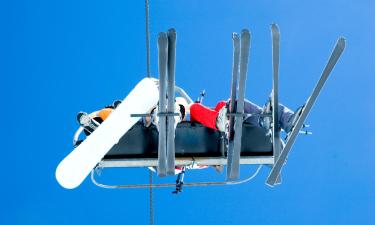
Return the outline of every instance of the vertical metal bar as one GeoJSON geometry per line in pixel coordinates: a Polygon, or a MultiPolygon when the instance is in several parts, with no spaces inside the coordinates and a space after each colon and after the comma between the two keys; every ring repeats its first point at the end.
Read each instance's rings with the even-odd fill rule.
{"type": "MultiPolygon", "coordinates": [[[[168,84],[167,88],[168,104],[168,112],[170,113],[174,112],[175,106],[175,68],[176,46],[176,32],[173,28],[168,31],[168,80],[167,84],[168,84]]],[[[175,171],[175,129],[174,125],[175,121],[175,117],[172,115],[168,115],[167,124],[167,175],[174,175],[175,171]]]]}
{"type": "MultiPolygon", "coordinates": [[[[158,55],[159,77],[159,113],[166,113],[166,96],[167,74],[167,65],[168,43],[168,38],[166,33],[159,33],[158,40],[158,55]]],[[[166,176],[166,145],[167,147],[166,138],[166,115],[159,115],[159,131],[158,154],[158,176],[166,176]]]]}

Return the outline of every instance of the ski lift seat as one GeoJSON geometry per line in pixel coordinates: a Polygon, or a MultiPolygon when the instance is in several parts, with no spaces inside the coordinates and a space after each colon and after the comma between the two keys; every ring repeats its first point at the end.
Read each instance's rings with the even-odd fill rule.
{"type": "MultiPolygon", "coordinates": [[[[175,145],[176,157],[221,157],[226,156],[226,149],[224,141],[224,134],[206,127],[198,123],[192,123],[185,121],[179,123],[176,130],[175,145]]],[[[157,158],[158,154],[158,133],[157,129],[153,124],[149,127],[145,127],[142,122],[137,122],[106,155],[103,159],[116,159],[139,158],[157,158]]],[[[273,156],[271,137],[266,135],[266,130],[244,122],[243,128],[241,156],[273,156]]]]}

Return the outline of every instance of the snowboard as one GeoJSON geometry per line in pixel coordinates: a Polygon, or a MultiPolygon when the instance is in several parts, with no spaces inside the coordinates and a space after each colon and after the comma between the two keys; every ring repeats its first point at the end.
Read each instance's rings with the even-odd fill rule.
{"type": "Polygon", "coordinates": [[[66,157],[61,161],[56,170],[56,179],[61,186],[67,189],[73,189],[79,186],[89,174],[93,168],[97,165],[106,154],[120,139],[140,118],[130,116],[133,114],[146,113],[156,105],[158,101],[159,92],[157,84],[152,78],[143,78],[135,87],[122,102],[100,126],[66,157]]]}

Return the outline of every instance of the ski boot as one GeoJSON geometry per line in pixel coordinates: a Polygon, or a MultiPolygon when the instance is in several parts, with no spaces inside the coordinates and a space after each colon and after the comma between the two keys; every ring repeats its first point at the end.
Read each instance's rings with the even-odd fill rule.
{"type": "MultiPolygon", "coordinates": [[[[293,129],[301,114],[303,110],[304,106],[302,106],[298,108],[297,109],[292,116],[291,115],[287,122],[284,128],[284,130],[287,134],[288,135],[293,129]]],[[[306,126],[305,124],[304,126],[306,126]]]]}
{"type": "Polygon", "coordinates": [[[91,133],[100,125],[95,121],[85,112],[79,112],[77,115],[77,120],[81,127],[82,126],[88,133],[92,134],[91,133]]]}
{"type": "Polygon", "coordinates": [[[229,127],[229,120],[227,114],[228,108],[225,106],[221,108],[218,115],[216,119],[216,125],[217,129],[221,132],[227,132],[227,131],[229,127]]]}
{"type": "Polygon", "coordinates": [[[262,111],[259,117],[259,125],[263,128],[267,130],[269,130],[271,128],[272,118],[272,111],[271,100],[268,100],[264,106],[262,111]]]}

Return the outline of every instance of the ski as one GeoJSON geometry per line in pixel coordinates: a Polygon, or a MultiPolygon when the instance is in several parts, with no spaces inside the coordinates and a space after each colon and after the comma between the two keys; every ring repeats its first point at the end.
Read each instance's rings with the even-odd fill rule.
{"type": "Polygon", "coordinates": [[[275,163],[267,179],[266,184],[271,185],[269,186],[274,186],[287,157],[295,141],[300,130],[304,123],[304,122],[317,98],[321,90],[328,78],[330,74],[337,62],[343,52],[345,48],[345,38],[339,38],[331,55],[323,71],[321,76],[312,93],[306,102],[298,119],[295,125],[292,130],[287,137],[286,144],[278,159],[275,163]]]}
{"type": "Polygon", "coordinates": [[[166,176],[167,162],[166,155],[167,151],[166,132],[166,113],[167,113],[166,109],[167,99],[166,100],[167,92],[167,75],[168,53],[168,38],[167,34],[162,32],[158,36],[158,59],[159,81],[159,103],[158,108],[159,106],[158,112],[159,120],[158,129],[159,133],[158,152],[158,176],[166,176]]]}
{"type": "Polygon", "coordinates": [[[172,114],[175,110],[175,74],[176,40],[176,31],[173,29],[169,29],[167,35],[168,33],[168,70],[167,93],[168,99],[167,108],[168,108],[167,125],[167,175],[175,175],[175,123],[176,117],[172,114]]]}
{"type": "MultiPolygon", "coordinates": [[[[281,151],[281,143],[280,134],[279,119],[278,110],[279,104],[278,97],[279,89],[278,91],[279,73],[280,51],[280,34],[278,26],[275,24],[271,24],[272,47],[272,54],[273,76],[273,86],[271,102],[272,110],[272,137],[273,149],[274,159],[276,162],[278,158],[281,151]]],[[[279,175],[277,183],[281,183],[281,178],[279,175]]]]}
{"type": "MultiPolygon", "coordinates": [[[[229,106],[229,112],[231,113],[235,113],[235,103],[237,92],[238,75],[239,69],[240,46],[240,38],[237,33],[233,33],[232,35],[233,45],[233,58],[232,73],[231,90],[231,94],[229,106]]],[[[233,140],[234,122],[234,117],[230,115],[229,126],[229,130],[228,134],[229,140],[233,140]]]]}
{"type": "Polygon", "coordinates": [[[240,39],[237,33],[233,33],[232,35],[233,47],[233,58],[232,73],[231,88],[231,92],[229,106],[230,117],[229,118],[229,125],[228,130],[226,135],[227,137],[228,142],[227,161],[227,178],[231,172],[230,171],[232,167],[233,149],[233,142],[234,124],[234,120],[235,120],[233,115],[235,112],[235,106],[237,91],[238,74],[239,70],[239,66],[240,46],[240,39]]]}
{"type": "Polygon", "coordinates": [[[250,34],[247,29],[243,29],[241,33],[241,38],[240,45],[241,43],[240,55],[239,76],[238,93],[238,97],[236,103],[236,108],[234,128],[234,132],[233,149],[232,153],[233,153],[230,167],[228,167],[227,176],[228,179],[237,179],[239,176],[240,160],[241,148],[242,132],[242,128],[244,116],[244,98],[245,94],[247,73],[249,53],[250,41],[250,34]]]}

